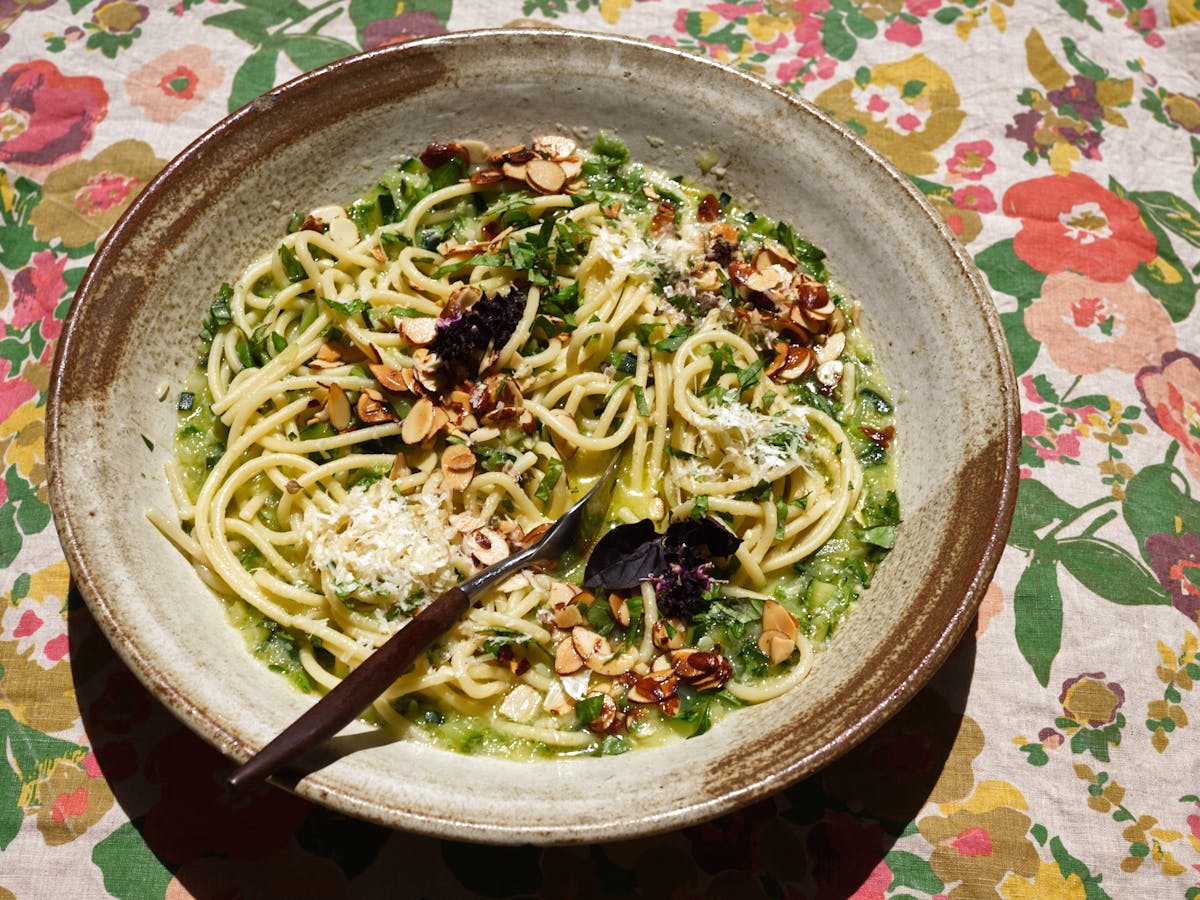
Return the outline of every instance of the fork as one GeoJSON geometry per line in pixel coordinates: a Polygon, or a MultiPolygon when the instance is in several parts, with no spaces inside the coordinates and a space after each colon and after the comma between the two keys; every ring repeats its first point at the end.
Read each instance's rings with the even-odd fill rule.
{"type": "Polygon", "coordinates": [[[437,597],[329,692],[229,776],[226,783],[237,789],[266,779],[304,752],[322,743],[349,724],[427,649],[434,641],[458,621],[474,601],[489,588],[518,571],[529,568],[555,569],[574,551],[582,553],[597,538],[609,505],[622,455],[619,451],[590,490],[554,522],[541,538],[528,547],[484,569],[437,597]]]}

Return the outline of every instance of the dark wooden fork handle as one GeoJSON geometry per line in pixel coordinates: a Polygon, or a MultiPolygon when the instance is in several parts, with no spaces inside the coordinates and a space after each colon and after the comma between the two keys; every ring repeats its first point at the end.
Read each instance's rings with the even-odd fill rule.
{"type": "Polygon", "coordinates": [[[238,788],[263,780],[306,751],[330,738],[356,718],[440,636],[446,632],[466,611],[470,604],[468,593],[458,586],[439,596],[371,655],[327,694],[226,779],[231,786],[238,788]]]}

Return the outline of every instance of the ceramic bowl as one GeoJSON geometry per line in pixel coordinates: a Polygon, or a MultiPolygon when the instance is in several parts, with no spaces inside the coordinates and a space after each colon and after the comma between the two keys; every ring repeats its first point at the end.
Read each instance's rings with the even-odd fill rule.
{"type": "Polygon", "coordinates": [[[290,787],[306,798],[369,821],[437,836],[500,843],[562,843],[625,838],[688,825],[754,801],[795,782],[862,741],[925,684],[970,625],[1003,547],[1015,499],[1018,399],[1007,347],[989,294],[964,250],[911,183],[848,130],[804,102],[747,75],[681,52],[623,38],[548,29],[453,34],[381,49],[327,66],[269,92],[215,126],[165,167],[106,238],[81,285],[57,351],[48,410],[48,456],[53,513],[75,580],[122,659],[177,716],[232,759],[245,760],[314,701],[257,663],[193,570],[145,518],[147,508],[173,509],[162,469],[172,444],[175,409],[160,387],[180,384],[196,360],[198,326],[214,289],[284,231],[290,212],[356,197],[403,154],[438,140],[475,137],[501,147],[564,128],[583,139],[603,128],[625,140],[634,159],[714,185],[774,217],[785,218],[827,252],[833,276],[865,308],[865,326],[896,397],[903,525],[873,584],[799,690],[765,704],[737,711],[702,737],[620,756],[526,763],[460,755],[410,743],[372,740],[365,725],[353,727],[330,762],[290,787]]]}

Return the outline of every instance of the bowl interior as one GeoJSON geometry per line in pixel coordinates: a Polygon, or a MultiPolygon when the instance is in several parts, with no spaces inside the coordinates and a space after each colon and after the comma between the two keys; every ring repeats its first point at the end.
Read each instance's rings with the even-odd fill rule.
{"type": "Polygon", "coordinates": [[[563,32],[515,31],[451,35],[388,48],[335,64],[275,90],[218,125],[170,164],[105,241],[81,287],[56,358],[48,421],[52,503],[62,541],[81,589],[119,654],[186,723],[228,755],[244,759],[312,703],[254,661],[194,572],[145,519],[146,509],[173,510],[162,473],[172,442],[176,389],[195,362],[199,324],[214,290],[280,234],[292,212],[355,197],[401,156],[436,140],[476,137],[497,146],[523,142],[540,133],[569,131],[586,144],[600,129],[618,134],[636,159],[707,183],[784,220],[827,251],[833,278],[865,308],[865,326],[896,397],[903,526],[874,583],[799,691],[738,713],[701,738],[627,756],[529,764],[465,757],[406,743],[385,743],[343,756],[295,785],[302,795],[377,822],[441,836],[500,842],[563,842],[630,837],[714,816],[797,780],[864,738],[927,680],[969,624],[1002,548],[1015,496],[1016,392],[1007,352],[991,301],[978,275],[940,220],[901,176],[848,132],[811,108],[752,78],[691,56],[626,39],[563,32]]]}

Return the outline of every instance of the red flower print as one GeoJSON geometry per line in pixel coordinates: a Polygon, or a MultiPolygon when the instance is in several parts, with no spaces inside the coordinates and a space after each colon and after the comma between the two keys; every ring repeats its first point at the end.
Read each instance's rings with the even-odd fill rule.
{"type": "Polygon", "coordinates": [[[1194,478],[1200,480],[1200,357],[1184,351],[1174,351],[1164,354],[1159,365],[1143,368],[1134,379],[1150,417],[1163,431],[1180,443],[1186,466],[1194,478]]]}
{"type": "Polygon", "coordinates": [[[1156,256],[1156,240],[1142,222],[1136,205],[1115,195],[1086,175],[1072,173],[1037,178],[1014,185],[1004,194],[1003,207],[1006,215],[1022,219],[1021,229],[1014,239],[1014,251],[1018,257],[1040,272],[1051,274],[1070,270],[1101,282],[1120,282],[1129,277],[1139,264],[1151,262],[1156,256]]]}
{"type": "Polygon", "coordinates": [[[66,77],[47,59],[12,65],[0,78],[0,163],[21,174],[40,180],[52,167],[77,158],[92,139],[95,127],[107,114],[108,96],[100,79],[88,76],[66,77]]]}

